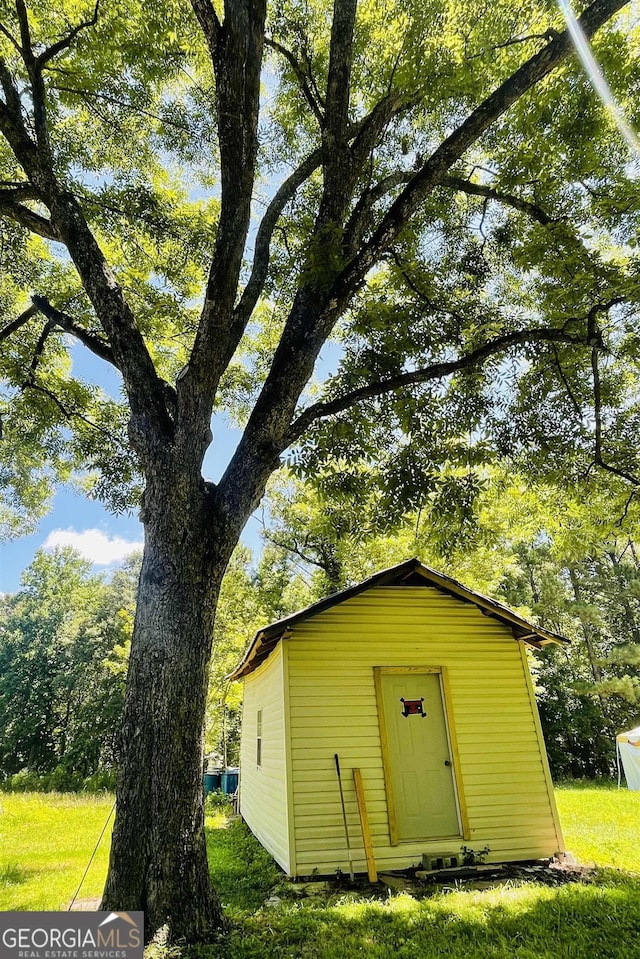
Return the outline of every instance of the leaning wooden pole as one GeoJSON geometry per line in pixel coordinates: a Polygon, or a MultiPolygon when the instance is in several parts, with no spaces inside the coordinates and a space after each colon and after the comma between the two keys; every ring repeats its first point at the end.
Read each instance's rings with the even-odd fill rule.
{"type": "Polygon", "coordinates": [[[362,832],[367,865],[368,877],[369,881],[373,883],[377,882],[378,878],[373,849],[366,806],[364,790],[361,772],[359,768],[353,768],[353,776],[362,832]]]}

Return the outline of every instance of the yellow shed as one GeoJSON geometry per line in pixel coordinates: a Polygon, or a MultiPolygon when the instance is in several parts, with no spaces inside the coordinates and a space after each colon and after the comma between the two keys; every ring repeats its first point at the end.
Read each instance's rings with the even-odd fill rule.
{"type": "Polygon", "coordinates": [[[413,559],[387,570],[259,631],[231,678],[244,680],[244,705],[240,767],[240,812],[254,834],[289,876],[326,875],[350,869],[335,755],[339,755],[349,840],[355,872],[367,872],[363,834],[352,770],[360,770],[373,854],[378,870],[403,869],[419,864],[455,865],[463,860],[462,846],[477,853],[488,848],[487,863],[548,858],[565,850],[525,649],[566,640],[526,621],[515,612],[413,559]]]}

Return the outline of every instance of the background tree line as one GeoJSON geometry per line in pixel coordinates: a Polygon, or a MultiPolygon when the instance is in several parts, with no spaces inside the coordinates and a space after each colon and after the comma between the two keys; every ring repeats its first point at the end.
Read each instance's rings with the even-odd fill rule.
{"type": "Polygon", "coordinates": [[[117,753],[117,735],[122,712],[125,678],[131,637],[139,563],[133,560],[120,567],[108,581],[91,572],[91,564],[69,547],[51,552],[39,551],[23,575],[21,588],[16,594],[3,596],[0,624],[0,773],[14,785],[29,787],[41,776],[45,786],[58,789],[75,788],[81,785],[114,785],[109,774],[117,753]]]}
{"type": "MultiPolygon", "coordinates": [[[[337,486],[322,476],[312,485],[291,473],[272,486],[264,513],[264,549],[256,562],[247,547],[238,547],[225,578],[214,642],[217,652],[211,674],[206,722],[206,749],[221,763],[234,765],[238,759],[242,688],[226,679],[256,629],[411,554],[571,638],[569,649],[549,648],[531,657],[552,771],[557,778],[609,776],[614,770],[614,734],[640,719],[640,548],[633,534],[636,518],[635,499],[622,504],[624,514],[617,514],[610,489],[571,492],[542,484],[533,487],[509,470],[484,470],[455,476],[414,515],[390,516],[385,500],[371,487],[365,507],[359,509],[344,482],[337,486]],[[472,497],[452,496],[451,482],[474,488],[472,497]]],[[[109,578],[92,573],[90,564],[69,548],[51,553],[39,552],[23,576],[22,590],[3,599],[0,633],[0,771],[6,787],[21,788],[40,782],[50,788],[108,785],[117,754],[127,661],[133,622],[139,558],[132,557],[109,578]]]]}

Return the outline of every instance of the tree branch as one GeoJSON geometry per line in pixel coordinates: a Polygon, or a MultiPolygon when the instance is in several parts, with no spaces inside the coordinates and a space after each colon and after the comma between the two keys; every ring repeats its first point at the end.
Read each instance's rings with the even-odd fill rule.
{"type": "Polygon", "coordinates": [[[4,25],[0,20],[0,32],[6,37],[17,52],[22,56],[22,49],[19,43],[11,33],[4,25]]]}
{"type": "Polygon", "coordinates": [[[440,313],[453,318],[457,324],[457,335],[459,336],[465,323],[465,316],[457,310],[447,306],[443,306],[437,303],[422,289],[410,275],[400,259],[395,249],[390,253],[393,260],[408,289],[420,300],[425,303],[428,308],[435,313],[440,313]]]}
{"type": "Polygon", "coordinates": [[[554,29],[550,29],[544,33],[532,34],[521,37],[512,38],[499,44],[495,44],[474,54],[465,57],[466,60],[473,60],[481,57],[496,50],[503,49],[535,40],[542,40],[549,41],[554,39],[558,36],[558,32],[554,29]]]}
{"type": "Polygon", "coordinates": [[[38,309],[34,304],[28,308],[18,317],[1,330],[0,331],[0,343],[2,342],[27,323],[30,319],[38,313],[38,309]]]}
{"type": "Polygon", "coordinates": [[[2,342],[23,326],[39,312],[43,314],[47,320],[36,351],[37,356],[41,355],[46,337],[53,328],[57,327],[72,335],[97,356],[117,367],[111,348],[97,336],[79,325],[74,319],[67,314],[53,307],[45,296],[32,295],[32,305],[15,320],[0,331],[0,342],[2,342]]]}
{"type": "Polygon", "coordinates": [[[548,225],[557,221],[536,204],[518,197],[512,194],[505,193],[483,184],[479,184],[457,176],[449,175],[441,178],[440,185],[460,191],[470,195],[478,196],[504,204],[527,214],[542,225],[548,225]]]}
{"type": "Polygon", "coordinates": [[[54,393],[41,385],[34,382],[25,382],[22,388],[32,390],[40,393],[51,400],[68,420],[77,419],[106,436],[122,449],[122,444],[117,436],[76,410],[70,410],[65,405],[54,393]]]}
{"type": "Polygon", "coordinates": [[[145,116],[157,121],[165,126],[172,127],[186,133],[191,133],[189,126],[172,119],[168,116],[162,116],[153,112],[126,101],[121,97],[109,95],[103,91],[93,91],[65,85],[58,83],[51,83],[50,86],[57,91],[74,95],[86,100],[101,100],[118,106],[138,115],[145,116]]]}
{"type": "MultiPolygon", "coordinates": [[[[293,544],[278,539],[276,535],[270,531],[265,526],[262,535],[271,544],[287,552],[292,553],[297,556],[309,565],[324,569],[321,563],[316,559],[304,554],[298,544],[294,537],[293,544]]],[[[313,548],[313,544],[308,544],[313,548]]]]}
{"type": "Polygon", "coordinates": [[[603,452],[602,399],[601,384],[598,361],[598,354],[601,344],[594,344],[591,353],[591,363],[593,382],[595,433],[594,441],[595,447],[593,463],[602,469],[631,483],[636,487],[640,487],[640,477],[628,471],[614,466],[604,460],[603,452]]]}
{"type": "Polygon", "coordinates": [[[17,201],[19,197],[24,196],[27,191],[15,189],[5,190],[0,189],[0,214],[4,214],[22,225],[32,232],[52,241],[59,241],[60,238],[51,221],[30,209],[17,201]]]}
{"type": "Polygon", "coordinates": [[[249,279],[234,313],[234,324],[237,333],[231,338],[227,352],[229,363],[241,335],[261,293],[269,266],[271,240],[278,220],[288,202],[294,197],[297,190],[313,173],[321,164],[321,151],[318,149],[308,156],[299,166],[282,184],[270,202],[259,226],[256,237],[252,270],[249,279]]]}
{"type": "Polygon", "coordinates": [[[352,200],[353,190],[367,154],[391,116],[409,106],[413,99],[393,92],[379,102],[367,116],[357,123],[349,122],[349,85],[356,0],[335,0],[332,32],[326,120],[322,138],[323,190],[314,230],[307,248],[309,275],[297,290],[268,374],[238,447],[219,485],[219,494],[232,511],[244,512],[247,493],[239,479],[243,476],[248,487],[260,490],[265,477],[265,468],[271,470],[277,462],[283,439],[290,425],[300,393],[312,372],[315,360],[337,317],[340,306],[331,296],[332,272],[330,268],[325,275],[313,267],[313,257],[342,257],[344,238],[343,223],[352,200]],[[340,78],[345,85],[333,99],[329,94],[340,78]]]}
{"type": "Polygon", "coordinates": [[[34,125],[38,150],[48,169],[52,169],[52,161],[47,119],[46,93],[39,58],[35,56],[33,49],[27,8],[23,0],[14,0],[20,28],[21,42],[21,53],[30,81],[34,125]]]}
{"type": "Polygon", "coordinates": [[[85,29],[97,24],[100,0],[96,0],[93,14],[91,18],[82,22],[73,28],[58,41],[45,49],[38,56],[34,53],[27,9],[24,0],[15,0],[21,36],[20,52],[28,73],[31,84],[34,123],[39,150],[47,161],[47,167],[51,167],[51,150],[46,115],[46,92],[42,74],[47,63],[69,48],[78,35],[85,29]]]}
{"type": "Polygon", "coordinates": [[[299,84],[301,91],[318,122],[319,127],[322,128],[324,124],[324,116],[321,108],[311,87],[310,82],[302,67],[292,52],[283,45],[273,38],[265,37],[265,45],[282,55],[290,65],[299,84]]]}
{"type": "MultiPolygon", "coordinates": [[[[230,338],[225,365],[230,361],[250,316],[260,296],[268,270],[270,255],[270,245],[277,222],[288,202],[294,197],[297,190],[321,166],[322,154],[319,149],[312,152],[281,185],[269,204],[257,231],[251,275],[234,313],[235,332],[230,338]]],[[[367,137],[394,113],[407,108],[408,102],[394,95],[375,107],[370,114],[349,129],[348,138],[359,142],[361,148],[364,141],[363,131],[367,127],[367,137]]],[[[372,204],[394,186],[407,180],[411,174],[402,172],[388,177],[366,193],[367,203],[372,204]]],[[[349,224],[358,222],[355,210],[349,224]]],[[[347,235],[350,228],[348,224],[347,235]]]]}
{"type": "Polygon", "coordinates": [[[357,249],[371,221],[371,215],[374,205],[396,187],[408,182],[413,174],[409,171],[399,171],[384,178],[373,186],[363,191],[354,207],[345,228],[344,246],[349,252],[357,249]]]}
{"type": "MultiPolygon", "coordinates": [[[[161,436],[164,441],[174,433],[170,409],[171,397],[158,375],[135,318],[120,286],[87,222],[78,202],[71,192],[62,188],[56,177],[48,136],[44,85],[41,71],[36,67],[32,52],[25,52],[29,65],[37,144],[27,134],[22,118],[20,96],[5,62],[0,57],[0,82],[5,93],[5,102],[0,101],[0,129],[29,180],[51,213],[51,223],[58,239],[65,244],[107,337],[117,366],[122,373],[132,412],[131,429],[138,452],[142,454],[156,444],[161,436]]],[[[30,42],[29,27],[23,0],[16,0],[20,13],[24,46],[30,42]]]]}
{"type": "Polygon", "coordinates": [[[0,192],[5,191],[10,192],[15,199],[20,200],[34,200],[39,199],[39,192],[27,181],[0,181],[0,192]]]}
{"type": "Polygon", "coordinates": [[[0,104],[0,130],[5,136],[28,177],[49,209],[56,236],[66,246],[109,342],[117,367],[122,373],[132,412],[131,428],[140,453],[157,442],[161,435],[165,440],[173,431],[166,387],[159,377],[134,316],[119,284],[90,228],[75,196],[58,183],[51,154],[46,119],[45,94],[41,71],[32,66],[31,70],[34,111],[38,133],[37,147],[27,135],[21,120],[19,96],[9,76],[3,75],[0,61],[0,80],[14,95],[13,110],[0,104]]]}
{"type": "Polygon", "coordinates": [[[324,226],[332,224],[341,225],[351,196],[353,180],[353,162],[348,138],[349,130],[349,112],[351,85],[352,56],[357,0],[334,0],[330,42],[325,115],[322,131],[323,164],[324,178],[323,193],[318,216],[318,223],[324,226]]]}
{"type": "Polygon", "coordinates": [[[72,317],[52,306],[46,297],[32,295],[32,301],[35,308],[39,311],[53,324],[76,338],[95,355],[118,368],[113,352],[110,346],[94,334],[80,326],[72,317]]]}
{"type": "Polygon", "coordinates": [[[50,61],[69,48],[77,36],[84,30],[96,25],[98,20],[100,0],[96,0],[93,14],[91,18],[80,23],[69,31],[66,35],[46,49],[36,57],[35,64],[39,71],[50,61]]]}
{"type": "Polygon", "coordinates": [[[203,31],[209,47],[210,53],[214,56],[216,52],[221,30],[221,25],[212,3],[208,0],[191,0],[191,5],[203,31]]]}
{"type": "Polygon", "coordinates": [[[5,99],[5,103],[1,105],[2,111],[15,120],[21,119],[20,112],[20,101],[18,92],[12,75],[6,63],[4,57],[0,57],[0,83],[2,87],[5,99]]]}
{"type": "Polygon", "coordinates": [[[350,85],[352,62],[352,50],[357,4],[357,0],[334,0],[330,42],[326,105],[326,132],[330,139],[330,144],[336,146],[346,139],[349,119],[350,85]]]}
{"type": "Polygon", "coordinates": [[[75,197],[67,191],[61,191],[57,183],[52,181],[53,194],[47,201],[51,211],[51,218],[69,252],[106,336],[117,367],[122,373],[132,412],[132,428],[135,433],[138,452],[143,453],[148,446],[173,436],[172,409],[166,402],[170,398],[164,382],[159,377],[135,317],[118,282],[93,234],[75,197]]]}
{"type": "MultiPolygon", "coordinates": [[[[368,158],[372,156],[375,147],[380,141],[381,135],[394,116],[398,116],[417,104],[420,98],[417,94],[405,95],[390,91],[383,99],[378,102],[366,117],[360,122],[350,150],[350,158],[354,183],[361,173],[368,158]]],[[[371,212],[375,203],[396,186],[408,182],[413,174],[407,171],[398,171],[385,177],[374,186],[363,190],[345,226],[343,241],[343,248],[346,255],[350,256],[356,251],[369,224],[371,212]]]]}
{"type": "Polygon", "coordinates": [[[565,374],[559,353],[556,345],[554,343],[553,348],[553,352],[556,364],[557,370],[565,390],[570,400],[579,421],[583,422],[583,412],[576,398],[565,374]]]}
{"type": "Polygon", "coordinates": [[[50,334],[57,324],[51,320],[47,320],[43,328],[35,347],[29,370],[22,385],[22,390],[35,383],[35,376],[39,362],[42,356],[46,342],[50,334]]]}
{"type": "Polygon", "coordinates": [[[362,119],[358,125],[351,151],[354,164],[357,172],[359,172],[364,162],[370,156],[382,133],[393,117],[400,115],[418,104],[421,99],[421,95],[417,93],[409,94],[391,91],[373,107],[369,114],[362,119]]]}
{"type": "Polygon", "coordinates": [[[20,51],[24,61],[27,66],[33,62],[33,57],[31,37],[27,9],[24,0],[15,0],[15,4],[21,36],[21,42],[20,51]]]}
{"type": "Polygon", "coordinates": [[[341,413],[362,401],[375,398],[408,387],[444,378],[458,372],[469,372],[478,368],[488,359],[514,346],[538,342],[559,342],[582,346],[589,346],[587,338],[569,334],[563,329],[533,329],[512,332],[501,336],[454,360],[435,363],[425,368],[396,375],[387,379],[368,384],[333,400],[316,403],[304,410],[292,424],[287,434],[284,448],[294,442],[316,420],[341,413]]]}
{"type": "MultiPolygon", "coordinates": [[[[271,241],[279,219],[286,205],[294,196],[299,187],[320,167],[322,160],[322,150],[318,149],[312,152],[281,185],[269,204],[257,232],[252,269],[248,282],[234,311],[224,338],[216,344],[215,365],[211,363],[210,372],[212,387],[216,387],[220,376],[227,367],[239,343],[247,323],[262,291],[269,266],[271,241]]],[[[385,98],[365,117],[356,123],[348,125],[347,141],[358,141],[360,151],[373,132],[380,129],[392,115],[406,109],[411,102],[394,94],[385,98]]]]}
{"type": "MultiPolygon", "coordinates": [[[[640,491],[639,487],[634,487],[627,498],[622,512],[615,525],[621,529],[627,517],[630,508],[633,501],[637,496],[640,491]]],[[[629,548],[630,541],[629,541],[622,552],[620,558],[621,560],[627,548],[629,548]]]]}
{"type": "Polygon", "coordinates": [[[178,399],[184,410],[185,422],[197,422],[202,430],[207,430],[215,393],[235,332],[233,311],[249,224],[258,146],[257,134],[261,69],[267,0],[226,0],[224,28],[218,29],[205,0],[191,0],[208,38],[215,36],[216,43],[210,49],[215,77],[221,173],[221,206],[216,239],[201,316],[190,359],[178,382],[178,399]]]}
{"type": "Polygon", "coordinates": [[[13,151],[16,158],[30,181],[35,184],[38,177],[38,159],[36,146],[27,132],[22,118],[20,97],[11,73],[4,59],[0,56],[0,83],[2,87],[5,99],[4,103],[0,100],[0,130],[13,151]]]}

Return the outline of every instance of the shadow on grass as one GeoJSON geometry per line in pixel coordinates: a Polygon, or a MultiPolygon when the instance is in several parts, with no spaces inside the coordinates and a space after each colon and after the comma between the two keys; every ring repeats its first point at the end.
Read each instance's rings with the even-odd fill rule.
{"type": "Polygon", "coordinates": [[[275,884],[282,879],[283,874],[270,856],[256,840],[241,820],[237,819],[220,828],[207,828],[207,847],[212,881],[222,900],[226,911],[230,918],[251,913],[261,906],[275,884]]]}
{"type": "Polygon", "coordinates": [[[418,900],[402,894],[382,900],[369,899],[350,893],[319,900],[283,900],[273,907],[264,901],[283,875],[240,822],[227,829],[211,830],[208,836],[212,876],[232,923],[232,931],[224,950],[201,947],[200,956],[238,959],[437,959],[592,959],[629,959],[640,955],[640,881],[617,871],[600,871],[590,883],[576,882],[553,888],[533,883],[513,883],[486,891],[457,891],[418,900]]]}
{"type": "Polygon", "coordinates": [[[640,885],[633,890],[624,885],[590,886],[574,884],[558,888],[531,886],[484,894],[463,893],[419,901],[400,895],[383,904],[344,902],[326,906],[290,906],[255,914],[234,927],[228,955],[239,958],[352,959],[359,956],[369,959],[434,959],[446,956],[450,959],[534,959],[549,957],[564,959],[625,959],[640,955],[640,885]]]}

